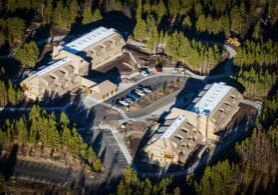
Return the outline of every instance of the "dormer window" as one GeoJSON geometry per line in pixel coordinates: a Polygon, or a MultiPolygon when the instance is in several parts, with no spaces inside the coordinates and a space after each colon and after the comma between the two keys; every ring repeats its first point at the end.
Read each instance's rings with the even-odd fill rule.
{"type": "Polygon", "coordinates": [[[174,137],[179,141],[181,141],[183,138],[179,135],[175,135],[174,137]]]}

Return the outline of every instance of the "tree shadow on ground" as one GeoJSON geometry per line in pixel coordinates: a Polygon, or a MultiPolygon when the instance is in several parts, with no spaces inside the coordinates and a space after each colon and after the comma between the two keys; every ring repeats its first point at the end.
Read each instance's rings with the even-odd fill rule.
{"type": "Polygon", "coordinates": [[[4,156],[1,160],[1,169],[3,173],[6,180],[8,180],[14,173],[14,169],[16,165],[17,161],[18,145],[16,144],[14,144],[11,149],[10,153],[5,157],[4,156]]]}
{"type": "Polygon", "coordinates": [[[120,72],[118,68],[119,67],[115,67],[105,72],[103,72],[95,70],[91,70],[89,78],[99,84],[100,83],[106,80],[108,80],[117,85],[118,86],[122,81],[120,72]]]}

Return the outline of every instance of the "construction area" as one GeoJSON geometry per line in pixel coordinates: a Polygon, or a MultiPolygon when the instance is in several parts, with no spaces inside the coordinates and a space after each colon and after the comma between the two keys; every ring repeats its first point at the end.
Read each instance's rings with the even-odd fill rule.
{"type": "Polygon", "coordinates": [[[165,122],[153,128],[154,133],[153,134],[143,150],[145,154],[146,161],[152,164],[157,164],[160,166],[168,166],[172,164],[185,164],[192,153],[199,148],[199,145],[206,145],[208,140],[219,141],[219,137],[215,134],[218,132],[225,129],[226,126],[239,109],[239,104],[242,97],[238,91],[224,83],[213,83],[215,84],[205,86],[204,88],[193,101],[188,109],[183,109],[173,108],[165,118],[165,122]]]}

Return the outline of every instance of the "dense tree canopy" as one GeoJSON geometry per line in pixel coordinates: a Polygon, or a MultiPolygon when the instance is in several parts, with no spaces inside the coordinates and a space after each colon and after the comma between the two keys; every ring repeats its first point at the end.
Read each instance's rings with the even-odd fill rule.
{"type": "Polygon", "coordinates": [[[265,71],[261,66],[258,70],[253,67],[241,67],[235,79],[246,88],[245,89],[244,94],[250,97],[254,97],[258,99],[266,98],[267,97],[269,92],[273,86],[274,86],[277,81],[277,74],[266,69],[265,71]]]}
{"type": "Polygon", "coordinates": [[[86,7],[83,13],[82,25],[83,24],[89,24],[89,23],[98,21],[102,19],[103,18],[99,9],[97,9],[92,12],[91,8],[89,6],[87,9],[86,7]]]}
{"type": "Polygon", "coordinates": [[[207,167],[205,170],[201,180],[196,186],[196,190],[198,194],[209,195],[217,195],[228,194],[232,194],[235,189],[234,187],[236,179],[236,171],[235,167],[228,162],[228,160],[224,160],[226,161],[220,162],[216,165],[212,167],[207,167]]]}
{"type": "MultiPolygon", "coordinates": [[[[263,109],[252,135],[236,145],[235,152],[239,158],[237,162],[230,156],[225,160],[205,169],[204,174],[197,179],[192,190],[202,194],[258,193],[267,192],[274,193],[277,188],[277,166],[278,136],[277,119],[278,109],[277,82],[278,30],[278,5],[277,0],[264,0],[260,1],[222,0],[144,0],[140,1],[131,0],[90,1],[70,0],[1,0],[0,5],[0,47],[8,46],[15,51],[14,56],[26,68],[32,67],[36,64],[39,54],[37,47],[30,37],[24,39],[24,32],[34,17],[41,19],[43,25],[69,30],[72,26],[80,21],[85,25],[102,19],[102,13],[117,10],[129,16],[134,24],[132,35],[134,39],[146,43],[147,49],[151,52],[163,51],[175,61],[183,63],[191,69],[203,73],[207,73],[222,60],[222,48],[210,42],[223,42],[230,37],[236,37],[240,38],[241,47],[236,48],[237,52],[234,62],[234,73],[233,78],[244,87],[244,95],[249,98],[258,99],[263,102],[263,109]],[[16,49],[15,45],[22,45],[16,49]],[[27,43],[20,43],[27,40],[27,43]]],[[[58,152],[64,149],[72,156],[82,158],[96,170],[100,170],[101,164],[92,148],[84,144],[76,128],[70,125],[65,113],[58,118],[35,106],[27,116],[11,121],[7,120],[0,132],[0,138],[1,146],[6,149],[17,139],[22,150],[26,146],[30,152],[35,146],[42,144],[42,146],[58,152]]],[[[118,194],[162,194],[167,190],[170,183],[169,179],[162,180],[161,183],[154,183],[147,179],[141,181],[130,167],[125,171],[122,179],[117,189],[118,194]]],[[[15,105],[20,101],[20,93],[10,79],[1,77],[0,86],[0,106],[15,105]]],[[[179,194],[179,187],[173,192],[179,194]]]]}
{"type": "Polygon", "coordinates": [[[22,39],[25,27],[24,20],[21,19],[16,17],[11,17],[4,19],[0,19],[0,47],[4,42],[6,40],[11,44],[12,44],[17,41],[19,41],[22,39]]]}
{"type": "Polygon", "coordinates": [[[166,42],[166,52],[176,59],[177,60],[182,62],[186,64],[190,68],[196,71],[204,73],[208,73],[215,65],[219,63],[222,58],[222,53],[218,46],[216,45],[210,45],[200,42],[198,42],[194,40],[191,41],[180,32],[180,33],[175,32],[174,34],[168,35],[165,36],[166,42]]]}
{"type": "Polygon", "coordinates": [[[35,42],[33,41],[29,43],[25,43],[22,47],[17,49],[15,53],[15,58],[22,64],[24,68],[30,68],[34,67],[38,60],[39,54],[39,50],[35,42]]]}
{"type": "Polygon", "coordinates": [[[265,65],[276,64],[278,63],[278,43],[271,40],[261,40],[263,39],[256,41],[250,41],[248,40],[242,44],[240,48],[238,49],[237,54],[235,58],[234,63],[239,65],[242,66],[246,65],[246,66],[254,64],[257,64],[261,66],[265,65]]]}
{"type": "Polygon", "coordinates": [[[10,105],[16,105],[21,99],[21,92],[16,88],[14,86],[11,82],[11,81],[6,82],[2,80],[0,80],[0,107],[3,107],[9,104],[10,105]]]}
{"type": "Polygon", "coordinates": [[[41,144],[40,148],[49,148],[55,152],[58,152],[66,149],[69,154],[77,158],[85,159],[87,163],[91,166],[93,170],[98,171],[101,169],[102,165],[99,159],[96,154],[91,147],[84,143],[82,138],[77,131],[77,129],[69,124],[69,121],[64,113],[62,113],[59,121],[53,113],[49,114],[44,110],[39,108],[38,106],[34,105],[28,115],[13,121],[7,120],[3,126],[0,132],[0,143],[1,147],[5,148],[9,148],[13,144],[13,140],[18,140],[18,142],[23,151],[27,149],[31,150],[41,144]]]}
{"type": "Polygon", "coordinates": [[[171,183],[171,179],[167,178],[161,180],[159,183],[153,184],[151,182],[148,178],[144,180],[140,180],[137,176],[136,172],[129,166],[124,170],[120,183],[117,187],[117,194],[122,195],[137,195],[142,194],[146,195],[151,194],[161,194],[166,192],[167,190],[167,186],[171,183]]]}

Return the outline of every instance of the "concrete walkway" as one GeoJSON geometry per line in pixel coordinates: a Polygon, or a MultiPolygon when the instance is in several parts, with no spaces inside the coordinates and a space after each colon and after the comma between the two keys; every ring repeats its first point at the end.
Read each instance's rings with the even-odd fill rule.
{"type": "Polygon", "coordinates": [[[131,52],[125,49],[124,48],[123,52],[128,54],[132,60],[138,67],[138,68],[142,67],[137,61],[131,52]]]}
{"type": "Polygon", "coordinates": [[[101,125],[99,127],[102,129],[109,129],[111,132],[117,143],[125,157],[126,160],[128,164],[131,164],[132,162],[132,158],[125,144],[124,145],[124,140],[120,138],[119,133],[116,129],[108,125],[99,124],[101,125]]]}

